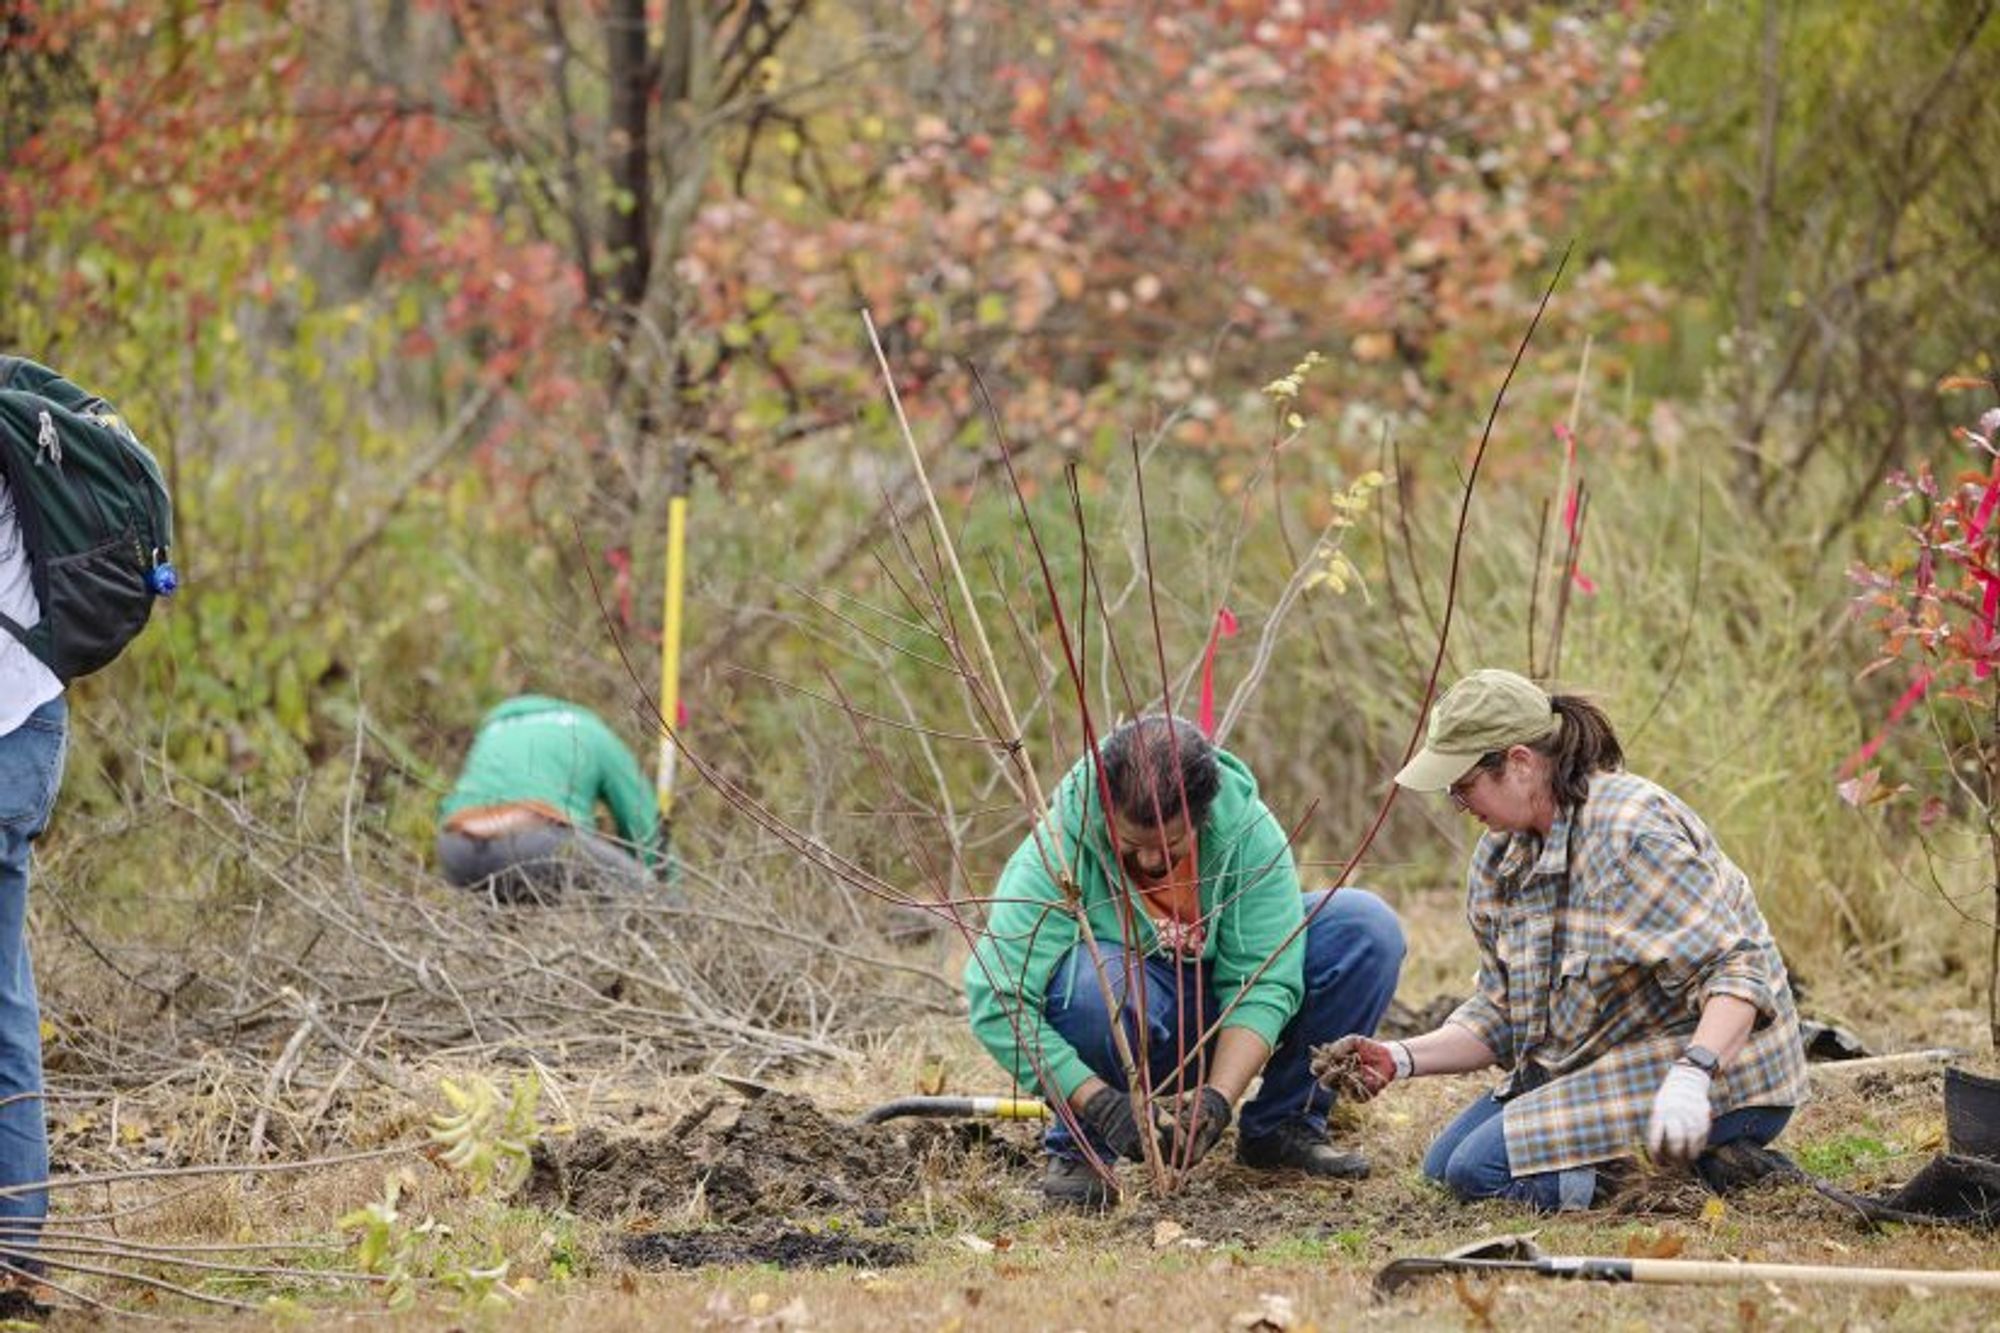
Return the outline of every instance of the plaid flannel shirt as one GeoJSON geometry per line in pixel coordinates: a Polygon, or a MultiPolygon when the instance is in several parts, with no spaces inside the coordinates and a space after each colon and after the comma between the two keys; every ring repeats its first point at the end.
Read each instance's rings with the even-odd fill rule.
{"type": "Polygon", "coordinates": [[[1716,1115],[1751,1106],[1796,1106],[1806,1098],[1807,1080],[1798,1018],[1785,967],[1744,874],[1725,856],[1704,824],[1671,793],[1631,773],[1596,774],[1583,807],[1557,817],[1549,835],[1487,833],[1477,847],[1468,878],[1467,915],[1482,954],[1476,992],[1447,1020],[1480,1036],[1509,1073],[1498,1089],[1510,1166],[1516,1177],[1632,1156],[1640,1144],[1658,1086],[1691,1037],[1704,1004],[1714,995],[1736,996],[1757,1008],[1755,1028],[1743,1048],[1714,1079],[1709,1097],[1716,1115]]]}

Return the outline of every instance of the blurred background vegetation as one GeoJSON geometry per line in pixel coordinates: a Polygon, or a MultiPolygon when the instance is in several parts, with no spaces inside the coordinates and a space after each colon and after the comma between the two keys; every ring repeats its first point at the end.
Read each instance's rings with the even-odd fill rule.
{"type": "MultiPolygon", "coordinates": [[[[970,367],[989,387],[1071,630],[1088,642],[1084,700],[1098,725],[1171,687],[1184,712],[1218,607],[1242,626],[1214,652],[1219,710],[1321,877],[1358,847],[1419,716],[1453,563],[1454,524],[1487,411],[1559,254],[1570,259],[1495,426],[1469,509],[1445,677],[1484,663],[1550,672],[1608,705],[1636,768],[1678,790],[1716,824],[1805,978],[1939,978],[1973,1007],[1987,949],[1941,893],[1981,906],[1990,868],[1938,826],[1840,803],[1835,775],[1908,681],[1849,614],[1851,560],[1893,561],[1901,531],[1880,483],[1919,457],[1977,465],[1950,430],[1991,403],[1938,393],[1943,375],[1990,376],[2000,218],[1993,6],[1920,0],[1645,4],[1059,0],[562,0],[499,6],[459,0],[28,0],[0,17],[0,341],[115,399],[158,451],[177,492],[184,593],[124,661],[74,690],[78,742],[45,862],[68,907],[106,931],[160,929],[153,902],[194,904],[191,931],[254,903],[257,883],[177,816],[205,791],[420,883],[437,799],[484,708],[527,688],[595,704],[650,758],[667,494],[677,450],[692,462],[686,744],[739,792],[727,801],[684,769],[675,840],[694,883],[842,939],[894,919],[778,848],[737,807],[750,798],[919,901],[974,896],[1025,827],[994,747],[933,734],[983,731],[915,606],[942,575],[858,311],[871,310],[1045,784],[1077,755],[1082,707],[970,367]],[[1584,483],[1576,579],[1563,570],[1563,484],[1584,483]]],[[[1440,808],[1402,801],[1353,878],[1401,894],[1455,892],[1469,833],[1440,808]]],[[[1921,713],[1882,752],[1892,780],[1935,749],[1921,713]]]]}

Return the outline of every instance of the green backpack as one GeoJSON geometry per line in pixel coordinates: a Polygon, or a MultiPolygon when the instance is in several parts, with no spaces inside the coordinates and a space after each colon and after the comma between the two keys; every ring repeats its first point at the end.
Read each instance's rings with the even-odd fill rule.
{"type": "Polygon", "coordinates": [[[172,535],[171,501],[157,464],[110,404],[33,361],[0,355],[0,466],[14,499],[41,613],[39,623],[27,629],[0,613],[0,624],[65,683],[109,664],[148,622],[155,597],[171,595],[179,581],[169,558],[172,535]]]}

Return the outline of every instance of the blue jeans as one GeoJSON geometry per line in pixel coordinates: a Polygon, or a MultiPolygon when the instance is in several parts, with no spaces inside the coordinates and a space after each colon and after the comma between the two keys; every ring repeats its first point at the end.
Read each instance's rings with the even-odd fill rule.
{"type": "MultiPolygon", "coordinates": [[[[1240,1134],[1248,1139],[1268,1134],[1287,1119],[1299,1119],[1321,1134],[1333,1096],[1313,1079],[1309,1066],[1312,1046],[1352,1033],[1372,1034],[1394,992],[1406,945],[1394,911],[1371,892],[1349,888],[1331,894],[1332,901],[1312,916],[1328,892],[1304,894],[1304,910],[1312,920],[1305,934],[1304,997],[1299,1010],[1285,1027],[1262,1072],[1262,1090],[1241,1108],[1240,1134]]],[[[1187,1045],[1216,1021],[1221,1009],[1213,989],[1213,965],[1152,956],[1143,961],[1150,1076],[1156,1089],[1166,1090],[1187,1045]]],[[[1110,1016],[1088,952],[1079,944],[1057,964],[1045,1003],[1045,1020],[1103,1081],[1122,1091],[1127,1088],[1113,1042],[1110,1016]]],[[[1054,1156],[1082,1156],[1070,1130],[1057,1119],[1045,1137],[1045,1149],[1054,1156]]],[[[1125,987],[1124,950],[1115,943],[1099,942],[1114,993],[1125,987]]],[[[1138,1049],[1135,1007],[1120,1004],[1135,1055],[1138,1049]]],[[[1181,1076],[1186,1087],[1196,1086],[1195,1062],[1190,1061],[1181,1076]]],[[[1109,1160],[1103,1144],[1093,1144],[1099,1156],[1109,1160]]]]}
{"type": "Polygon", "coordinates": [[[61,697],[40,707],[12,732],[0,737],[0,1189],[34,1188],[0,1195],[0,1276],[11,1268],[32,1271],[35,1265],[17,1258],[23,1248],[31,1248],[47,1210],[48,1153],[45,1110],[43,1106],[39,1006],[25,935],[30,844],[48,822],[60,781],[66,747],[67,705],[61,697]]]}
{"type": "MultiPolygon", "coordinates": [[[[1518,1176],[1510,1171],[1503,1126],[1504,1103],[1487,1093],[1471,1104],[1429,1147],[1422,1166],[1427,1177],[1447,1187],[1462,1200],[1497,1198],[1528,1203],[1541,1211],[1552,1212],[1589,1208],[1595,1200],[1597,1169],[1590,1165],[1518,1176]]],[[[1750,1107],[1729,1112],[1712,1121],[1708,1142],[1710,1148],[1745,1139],[1762,1147],[1777,1137],[1792,1116],[1791,1107],[1750,1107]]]]}

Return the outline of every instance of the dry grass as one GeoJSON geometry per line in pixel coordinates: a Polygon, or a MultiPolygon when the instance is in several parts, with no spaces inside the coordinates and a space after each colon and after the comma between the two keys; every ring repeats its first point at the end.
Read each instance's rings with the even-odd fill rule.
{"type": "MultiPolygon", "coordinates": [[[[404,1214],[450,1226],[466,1256],[506,1253],[514,1296],[490,1313],[470,1312],[446,1289],[431,1287],[412,1313],[390,1317],[368,1292],[303,1291],[312,1326],[414,1329],[517,1326],[602,1332],[671,1326],[743,1329],[1160,1328],[1335,1328],[1366,1318],[1385,1327],[1541,1327],[1574,1320],[1610,1327],[1951,1329],[1983,1327],[1991,1298],[1775,1287],[1604,1289],[1527,1279],[1462,1287],[1436,1282],[1383,1307],[1370,1304],[1369,1277],[1392,1256],[1438,1252],[1485,1233],[1536,1229],[1549,1253],[1644,1254],[1867,1267],[2000,1268],[2000,1237],[1896,1228],[1868,1232],[1811,1192],[1790,1186],[1751,1193],[1716,1210],[1682,1196],[1663,1212],[1540,1219],[1508,1205],[1455,1205],[1421,1179],[1417,1162],[1435,1128],[1481,1088],[1477,1079],[1424,1080],[1341,1116],[1345,1134],[1375,1156],[1375,1177],[1356,1185],[1267,1180],[1222,1161],[1204,1169],[1177,1199],[1149,1200],[1135,1186],[1122,1209],[1104,1218],[1044,1215],[1034,1193],[1034,1130],[1016,1125],[995,1131],[1007,1154],[936,1127],[908,1138],[915,1185],[882,1218],[811,1204],[797,1190],[774,1191],[768,1225],[816,1234],[885,1236],[913,1248],[914,1264],[876,1271],[726,1267],[666,1273],[632,1271],[618,1253],[633,1232],[704,1227],[715,1237],[737,1234],[706,1206],[700,1178],[653,1211],[569,1217],[526,1199],[507,1204],[476,1196],[425,1159],[326,1168],[286,1177],[140,1183],[63,1197],[66,1211],[160,1201],[121,1222],[122,1235],[155,1242],[331,1241],[316,1263],[346,1266],[331,1220],[379,1195],[388,1172],[405,1173],[404,1214]]],[[[1880,1188],[1908,1178],[1942,1140],[1938,1073],[1919,1069],[1858,1077],[1822,1076],[1785,1143],[1856,1189],[1880,1188]]],[[[956,1021],[940,1017],[863,1040],[856,1058],[765,1077],[822,1109],[830,1126],[882,1099],[919,1088],[995,1092],[994,1069],[956,1021]]],[[[561,1130],[594,1126],[670,1152],[709,1152],[679,1125],[714,1100],[705,1129],[724,1125],[744,1107],[714,1079],[699,1075],[566,1079],[571,1098],[561,1130]]],[[[1400,904],[1416,958],[1401,994],[1420,1004],[1470,966],[1453,894],[1410,895],[1400,904]]],[[[1904,990],[1859,1026],[1880,1049],[1935,1041],[1939,991],[1904,990]]],[[[392,1141],[422,1118],[411,1102],[383,1094],[347,1109],[344,1125],[357,1141],[392,1141]]],[[[131,1289],[101,1283],[89,1289],[126,1307],[173,1313],[191,1308],[171,1296],[134,1304],[131,1289]]],[[[130,1099],[126,1114],[171,1118],[174,1092],[130,1099]]],[[[245,1327],[296,1327],[297,1315],[239,1316],[227,1321],[245,1327]]],[[[278,1286],[241,1282],[217,1287],[254,1301],[278,1286]]],[[[869,1139],[875,1150],[892,1153],[905,1139],[869,1139]]],[[[436,1058],[423,1067],[427,1079],[452,1068],[436,1058]]]]}

